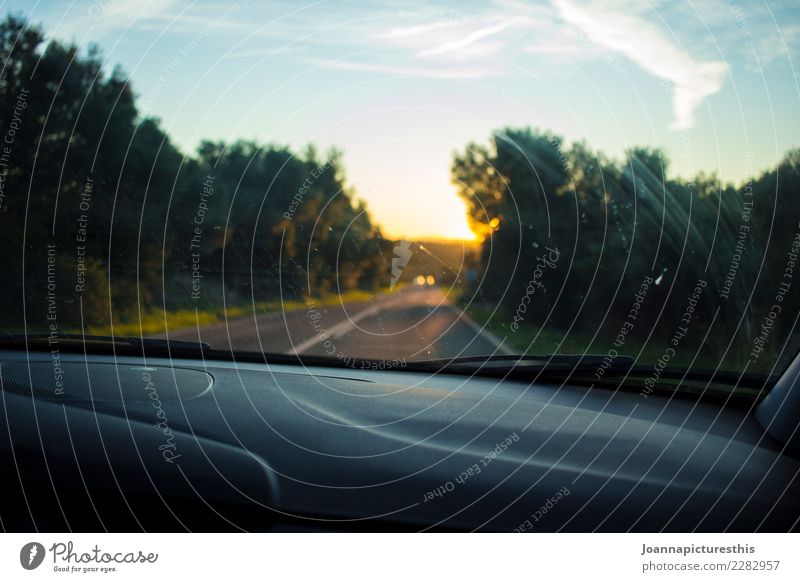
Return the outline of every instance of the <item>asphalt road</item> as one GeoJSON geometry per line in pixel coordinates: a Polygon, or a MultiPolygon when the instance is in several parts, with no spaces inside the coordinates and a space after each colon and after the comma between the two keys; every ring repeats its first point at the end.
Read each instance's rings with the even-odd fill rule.
{"type": "Polygon", "coordinates": [[[504,353],[499,340],[487,332],[447,300],[442,290],[436,287],[413,287],[404,287],[393,294],[377,295],[373,300],[323,306],[313,304],[304,309],[242,317],[213,325],[169,332],[170,339],[203,340],[215,348],[291,354],[304,354],[356,359],[407,360],[504,353]]]}

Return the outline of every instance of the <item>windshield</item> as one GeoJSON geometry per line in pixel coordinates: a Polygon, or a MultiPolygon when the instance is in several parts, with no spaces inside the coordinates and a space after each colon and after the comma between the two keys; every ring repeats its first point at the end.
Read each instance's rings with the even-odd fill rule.
{"type": "Polygon", "coordinates": [[[400,368],[417,361],[511,354],[591,354],[597,377],[627,357],[648,371],[651,388],[667,369],[724,371],[737,375],[777,375],[798,352],[800,217],[800,91],[793,65],[799,53],[798,6],[789,4],[584,3],[576,0],[358,4],[343,2],[138,3],[96,0],[76,3],[6,2],[0,30],[0,218],[1,334],[34,335],[88,334],[198,340],[223,351],[323,356],[356,367],[400,368]]]}

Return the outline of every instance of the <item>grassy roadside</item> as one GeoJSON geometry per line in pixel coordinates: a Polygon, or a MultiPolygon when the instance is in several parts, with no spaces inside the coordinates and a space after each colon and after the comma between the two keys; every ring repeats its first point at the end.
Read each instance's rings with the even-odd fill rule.
{"type": "MultiPolygon", "coordinates": [[[[572,333],[565,337],[564,332],[556,329],[537,328],[532,325],[520,325],[516,332],[512,331],[509,324],[513,320],[513,316],[503,312],[499,308],[492,316],[492,309],[488,306],[470,306],[468,313],[479,325],[486,325],[487,330],[500,338],[506,338],[507,345],[519,353],[536,354],[577,354],[588,353],[605,355],[615,347],[611,341],[604,342],[599,335],[593,340],[587,335],[572,333]]],[[[627,348],[618,349],[619,353],[637,357],[640,363],[654,362],[663,355],[663,344],[654,344],[646,346],[639,355],[640,346],[631,343],[627,348]]],[[[690,365],[692,354],[679,354],[670,362],[675,365],[690,365]]],[[[695,362],[696,367],[709,362],[695,362]]]]}
{"type": "Polygon", "coordinates": [[[589,340],[572,334],[565,338],[561,332],[522,324],[515,332],[509,327],[513,317],[498,308],[493,314],[493,307],[481,305],[471,305],[467,312],[470,317],[500,339],[506,338],[506,345],[517,353],[539,354],[546,353],[583,353],[589,340]]]}
{"type": "Polygon", "coordinates": [[[251,304],[229,306],[223,309],[183,309],[167,311],[162,309],[154,308],[142,313],[141,318],[125,319],[114,322],[113,327],[108,324],[87,327],[86,333],[96,335],[135,336],[145,336],[183,329],[209,325],[250,315],[254,309],[257,314],[265,314],[279,312],[290,312],[306,309],[309,301],[313,301],[316,306],[331,306],[343,303],[367,301],[378,295],[396,293],[402,286],[397,286],[390,291],[388,287],[371,292],[360,290],[352,290],[341,293],[330,293],[317,297],[308,297],[303,300],[268,301],[251,304]]]}
{"type": "MultiPolygon", "coordinates": [[[[666,342],[651,342],[643,348],[632,341],[622,348],[615,348],[612,341],[598,335],[592,342],[591,336],[571,333],[564,338],[564,332],[556,329],[539,329],[532,325],[520,325],[516,332],[512,331],[509,325],[514,317],[498,309],[492,316],[492,308],[485,306],[471,306],[467,314],[481,325],[486,325],[486,329],[499,338],[506,338],[506,344],[517,353],[538,354],[581,354],[586,353],[604,355],[615,349],[622,355],[636,357],[639,364],[648,365],[654,363],[663,357],[665,349],[669,346],[666,342]]],[[[708,355],[695,358],[695,354],[691,350],[679,351],[670,360],[670,366],[714,369],[720,363],[708,355]]]]}

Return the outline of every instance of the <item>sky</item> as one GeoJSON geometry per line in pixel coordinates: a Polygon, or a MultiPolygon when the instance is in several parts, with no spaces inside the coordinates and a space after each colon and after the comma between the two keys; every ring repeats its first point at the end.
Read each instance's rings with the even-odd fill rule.
{"type": "Polygon", "coordinates": [[[672,175],[689,176],[701,170],[735,183],[778,162],[789,148],[800,146],[800,84],[795,66],[800,54],[800,3],[712,0],[685,2],[653,0],[585,2],[581,0],[467,0],[437,3],[279,0],[234,2],[120,0],[60,1],[15,0],[1,3],[3,12],[16,12],[43,26],[49,38],[101,47],[109,71],[118,64],[130,76],[142,113],[157,117],[176,144],[188,154],[204,139],[232,141],[239,138],[289,145],[299,151],[310,142],[323,149],[335,146],[343,152],[348,181],[388,236],[414,238],[471,238],[464,205],[450,181],[451,159],[471,142],[487,143],[493,129],[528,126],[546,128],[570,141],[584,140],[594,149],[620,159],[627,148],[640,145],[659,146],[667,153],[672,175]]]}

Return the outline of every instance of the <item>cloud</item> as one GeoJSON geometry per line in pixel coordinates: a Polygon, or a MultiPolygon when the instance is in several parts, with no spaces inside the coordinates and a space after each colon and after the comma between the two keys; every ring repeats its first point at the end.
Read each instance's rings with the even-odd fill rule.
{"type": "Polygon", "coordinates": [[[440,45],[434,48],[425,50],[419,53],[419,56],[433,56],[467,49],[482,40],[493,35],[500,33],[507,29],[512,24],[511,20],[490,26],[487,26],[473,31],[458,39],[440,45]]]}
{"type": "Polygon", "coordinates": [[[459,69],[452,67],[417,67],[397,66],[385,64],[374,64],[349,61],[316,61],[316,64],[328,69],[353,71],[391,75],[443,79],[471,79],[494,76],[494,71],[479,68],[459,69]]]}
{"type": "Polygon", "coordinates": [[[660,29],[638,16],[627,13],[612,12],[602,6],[577,4],[574,0],[553,0],[553,4],[558,10],[565,22],[579,29],[589,41],[605,49],[620,53],[636,64],[646,72],[671,84],[673,92],[672,102],[674,118],[671,128],[678,130],[693,128],[695,121],[695,112],[705,98],[720,91],[728,69],[727,63],[717,61],[698,61],[689,56],[684,48],[666,36],[660,29]]]}
{"type": "Polygon", "coordinates": [[[182,3],[178,0],[87,0],[82,4],[76,4],[63,13],[54,31],[56,35],[69,37],[84,36],[89,30],[95,38],[106,35],[112,38],[131,32],[162,33],[167,29],[170,36],[180,35],[193,36],[202,30],[213,26],[215,33],[243,34],[253,30],[256,26],[249,20],[238,17],[245,8],[253,0],[240,0],[234,3],[206,3],[197,1],[189,3],[182,3]]]}
{"type": "Polygon", "coordinates": [[[760,73],[766,67],[775,63],[791,63],[797,53],[797,48],[800,44],[800,24],[789,24],[785,22],[779,25],[774,23],[771,27],[763,26],[764,30],[760,30],[752,35],[755,39],[751,48],[748,43],[743,43],[747,48],[745,55],[750,69],[760,73]]]}
{"type": "Polygon", "coordinates": [[[500,9],[494,2],[489,2],[479,11],[451,11],[443,13],[432,12],[428,14],[422,11],[416,18],[421,22],[409,24],[404,22],[402,26],[392,26],[371,37],[384,45],[388,44],[396,48],[411,51],[408,56],[428,62],[432,61],[449,63],[462,61],[490,63],[497,67],[498,63],[495,57],[513,47],[527,31],[531,24],[532,16],[525,10],[500,9]]]}
{"type": "Polygon", "coordinates": [[[71,25],[85,28],[87,23],[94,27],[95,32],[105,32],[118,29],[125,29],[144,22],[153,21],[162,21],[178,14],[178,3],[174,0],[142,2],[138,0],[108,0],[104,2],[93,2],[86,10],[86,15],[80,15],[71,25]]]}
{"type": "Polygon", "coordinates": [[[430,32],[453,27],[458,23],[452,21],[439,21],[432,23],[405,27],[393,29],[379,37],[380,38],[393,39],[424,35],[430,32]]]}

